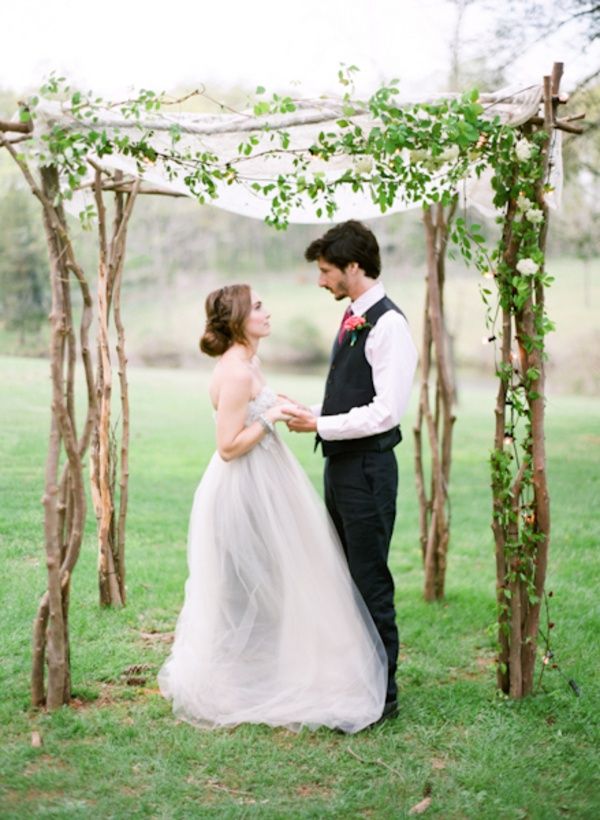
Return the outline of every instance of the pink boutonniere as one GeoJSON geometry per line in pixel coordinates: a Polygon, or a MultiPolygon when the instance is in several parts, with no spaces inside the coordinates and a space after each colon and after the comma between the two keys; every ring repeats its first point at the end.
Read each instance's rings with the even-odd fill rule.
{"type": "Polygon", "coordinates": [[[352,315],[345,320],[343,326],[343,331],[351,333],[350,346],[355,346],[358,336],[358,332],[371,327],[364,316],[352,315]]]}

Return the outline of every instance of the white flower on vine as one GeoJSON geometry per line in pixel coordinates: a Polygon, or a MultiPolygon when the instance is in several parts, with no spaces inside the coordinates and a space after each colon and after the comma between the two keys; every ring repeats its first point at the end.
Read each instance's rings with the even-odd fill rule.
{"type": "Polygon", "coordinates": [[[540,224],[544,219],[544,215],[542,211],[538,208],[530,208],[525,214],[526,219],[533,224],[540,224]]]}
{"type": "Polygon", "coordinates": [[[453,145],[443,151],[441,158],[446,162],[452,162],[459,158],[460,152],[458,145],[453,145]]]}
{"type": "Polygon", "coordinates": [[[524,275],[530,276],[535,274],[539,270],[539,266],[530,258],[525,258],[518,261],[516,267],[517,271],[524,275]]]}
{"type": "Polygon", "coordinates": [[[427,158],[429,154],[425,151],[420,149],[413,149],[410,153],[410,159],[413,163],[417,162],[421,162],[427,158]]]}
{"type": "Polygon", "coordinates": [[[532,148],[530,143],[527,139],[523,138],[518,140],[515,146],[515,152],[517,159],[521,162],[525,162],[531,158],[532,148]]]}
{"type": "Polygon", "coordinates": [[[519,194],[516,205],[519,211],[526,211],[532,208],[534,203],[525,196],[523,194],[519,194]]]}
{"type": "Polygon", "coordinates": [[[358,174],[367,173],[371,173],[373,166],[373,162],[372,157],[368,156],[361,156],[354,159],[354,166],[355,170],[358,174]]]}

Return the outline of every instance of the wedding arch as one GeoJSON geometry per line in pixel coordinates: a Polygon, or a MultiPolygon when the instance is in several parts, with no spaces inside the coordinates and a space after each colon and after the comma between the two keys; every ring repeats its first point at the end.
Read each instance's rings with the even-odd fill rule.
{"type": "Polygon", "coordinates": [[[351,67],[339,72],[344,92],[340,99],[295,100],[259,89],[253,111],[202,115],[164,113],[175,101],[146,90],[130,100],[111,102],[69,88],[64,78],[51,77],[39,94],[23,102],[14,121],[0,123],[0,144],[13,158],[40,203],[49,251],[52,299],[50,361],[52,381],[51,423],[43,504],[48,583],[34,623],[31,702],[53,708],[69,702],[71,690],[68,619],[71,576],[79,555],[86,515],[83,458],[90,451],[92,500],[97,521],[101,604],[125,604],[125,527],[128,498],[129,409],[124,328],[119,306],[128,224],[139,195],[187,196],[266,221],[280,230],[292,222],[327,222],[423,207],[427,268],[419,409],[413,436],[426,599],[443,597],[450,527],[447,509],[455,392],[449,365],[444,310],[445,255],[449,241],[496,286],[482,289],[488,310],[487,339],[498,342],[496,424],[492,458],[492,526],[495,540],[498,616],[497,685],[516,699],[531,692],[550,534],[550,514],[544,445],[544,335],[552,328],[544,307],[544,293],[551,280],[543,267],[549,207],[559,204],[561,176],[560,131],[581,132],[573,117],[559,118],[561,63],[539,85],[487,94],[442,95],[416,103],[400,103],[396,81],[381,88],[365,103],[354,99],[351,67]],[[95,225],[98,234],[97,353],[95,363],[88,338],[95,303],[88,279],[74,252],[66,211],[78,214],[85,226],[95,225]],[[87,407],[82,426],[77,422],[74,395],[77,349],[71,289],[79,288],[83,306],[79,328],[79,346],[87,390],[87,407]],[[459,201],[497,216],[503,227],[498,245],[489,250],[478,226],[455,215],[459,201]],[[111,425],[113,378],[111,323],[114,327],[122,422],[118,448],[111,425]],[[429,446],[430,475],[425,475],[424,438],[429,446]],[[105,196],[115,198],[109,228],[105,196]]]}

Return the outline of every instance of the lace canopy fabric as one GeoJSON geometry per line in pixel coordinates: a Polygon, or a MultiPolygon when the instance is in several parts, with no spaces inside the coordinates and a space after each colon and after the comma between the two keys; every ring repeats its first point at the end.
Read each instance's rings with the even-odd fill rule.
{"type": "MultiPolygon", "coordinates": [[[[223,163],[234,162],[244,179],[233,184],[218,183],[218,197],[208,203],[232,212],[263,220],[270,212],[269,199],[251,188],[254,181],[266,182],[293,170],[291,152],[265,154],[273,145],[262,131],[267,123],[274,128],[283,127],[290,134],[290,150],[306,149],[316,141],[319,132],[340,130],[335,121],[344,116],[342,100],[328,99],[296,102],[297,110],[288,114],[260,117],[249,114],[225,114],[154,113],[142,118],[141,123],[135,123],[112,110],[103,110],[94,124],[74,120],[67,104],[41,99],[36,110],[34,136],[40,136],[57,124],[68,127],[103,129],[139,139],[140,127],[152,134],[150,141],[157,150],[168,150],[171,145],[171,129],[176,125],[182,134],[177,148],[215,153],[223,163]],[[252,155],[240,159],[238,147],[251,133],[256,134],[260,140],[252,155]]],[[[521,89],[509,88],[480,95],[480,101],[489,117],[499,116],[502,121],[518,127],[539,113],[542,99],[542,86],[536,85],[521,89]]],[[[369,191],[354,192],[346,185],[336,191],[337,212],[334,217],[335,222],[351,218],[368,219],[382,216],[379,206],[372,201],[369,191]]],[[[185,171],[181,171],[171,180],[159,160],[144,170],[142,189],[192,197],[184,181],[185,171]]],[[[464,202],[489,215],[494,214],[489,172],[477,179],[474,173],[465,179],[460,194],[464,202]]],[[[548,204],[553,207],[559,206],[562,186],[562,170],[560,133],[555,131],[553,135],[550,182],[554,190],[548,204]]],[[[135,162],[130,158],[115,154],[100,158],[93,155],[89,158],[106,171],[122,171],[129,180],[139,176],[135,162]]],[[[343,155],[328,162],[313,158],[308,172],[322,172],[328,179],[334,179],[352,166],[353,158],[343,155]]],[[[327,215],[317,216],[315,204],[306,196],[302,206],[293,208],[289,218],[292,223],[326,223],[331,221],[327,215]]],[[[66,205],[71,212],[78,213],[92,202],[91,177],[82,179],[83,189],[66,205]]],[[[387,214],[419,207],[419,203],[405,201],[400,191],[392,207],[387,210],[387,214]]],[[[376,122],[367,112],[352,118],[367,132],[376,122]]],[[[454,96],[448,93],[410,102],[432,102],[454,96]]]]}

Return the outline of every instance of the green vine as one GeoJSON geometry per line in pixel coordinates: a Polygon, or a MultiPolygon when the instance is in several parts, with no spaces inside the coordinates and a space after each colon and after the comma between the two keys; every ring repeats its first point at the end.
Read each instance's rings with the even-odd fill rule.
{"type": "Polygon", "coordinates": [[[517,578],[525,584],[530,603],[539,603],[534,584],[536,547],[542,536],[537,532],[533,504],[533,476],[531,460],[531,404],[540,395],[534,390],[541,371],[534,366],[524,367],[525,355],[537,349],[545,359],[544,340],[553,327],[545,311],[544,303],[535,299],[536,286],[548,287],[553,279],[544,273],[544,255],[541,238],[546,216],[540,194],[548,191],[543,179],[544,171],[542,149],[548,137],[546,132],[540,131],[527,137],[508,130],[501,137],[494,167],[495,204],[510,214],[510,232],[504,234],[491,256],[497,267],[494,271],[500,308],[514,317],[520,330],[517,336],[517,349],[511,351],[511,361],[497,366],[497,374],[505,388],[505,400],[509,413],[509,422],[504,439],[504,450],[492,453],[493,480],[503,491],[502,525],[509,533],[512,525],[517,525],[518,539],[507,537],[506,548],[509,569],[507,583],[517,578]],[[517,516],[512,492],[504,492],[512,484],[515,468],[521,470],[520,495],[517,516]],[[532,333],[524,330],[523,311],[530,303],[533,315],[532,333]]]}

